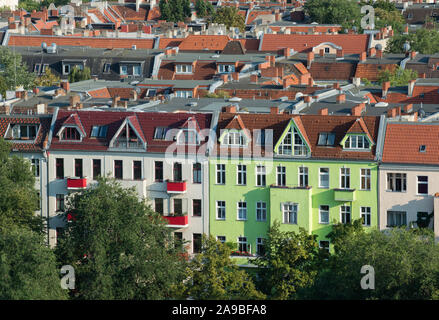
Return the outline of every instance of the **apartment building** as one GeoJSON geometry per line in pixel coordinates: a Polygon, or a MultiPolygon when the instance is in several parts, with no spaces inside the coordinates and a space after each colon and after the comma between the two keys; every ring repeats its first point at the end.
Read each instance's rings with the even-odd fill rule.
{"type": "Polygon", "coordinates": [[[53,137],[49,148],[48,165],[48,191],[49,237],[51,246],[55,244],[57,233],[65,224],[66,200],[69,195],[96,182],[98,176],[108,175],[115,178],[124,187],[134,187],[141,198],[145,198],[154,210],[162,214],[168,221],[168,226],[174,230],[175,236],[188,241],[188,252],[197,252],[200,248],[201,235],[208,232],[208,168],[206,154],[207,150],[208,132],[210,128],[212,115],[199,113],[165,113],[98,111],[57,111],[54,116],[53,137]]]}

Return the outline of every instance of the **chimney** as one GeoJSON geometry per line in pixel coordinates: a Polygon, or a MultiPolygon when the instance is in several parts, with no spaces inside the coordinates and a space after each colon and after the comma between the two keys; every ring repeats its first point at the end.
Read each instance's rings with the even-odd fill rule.
{"type": "Polygon", "coordinates": [[[365,107],[365,103],[361,103],[355,106],[351,109],[351,114],[354,116],[361,116],[366,106],[365,107]]]}
{"type": "Polygon", "coordinates": [[[281,21],[281,14],[279,13],[275,13],[275,21],[281,21]]]}
{"type": "Polygon", "coordinates": [[[339,103],[345,103],[346,99],[346,95],[344,94],[339,94],[336,98],[336,102],[339,103]]]}
{"type": "Polygon", "coordinates": [[[283,55],[288,58],[290,55],[291,49],[289,48],[284,48],[283,51],[283,55]]]}
{"type": "Polygon", "coordinates": [[[425,79],[426,77],[426,73],[422,73],[421,75],[420,73],[420,78],[421,78],[425,79]]]}
{"type": "Polygon", "coordinates": [[[383,82],[382,87],[382,98],[385,98],[387,96],[388,90],[390,87],[390,81],[385,81],[387,82],[383,82]]]}
{"type": "Polygon", "coordinates": [[[258,76],[257,74],[254,74],[250,75],[250,82],[253,83],[257,84],[258,82],[258,76]]]}
{"type": "Polygon", "coordinates": [[[312,99],[312,97],[310,96],[304,96],[304,102],[308,104],[310,104],[312,99]]]}
{"type": "Polygon", "coordinates": [[[132,101],[137,101],[138,97],[137,91],[133,89],[133,90],[130,91],[130,96],[129,100],[132,101]]]}
{"type": "Polygon", "coordinates": [[[279,114],[279,108],[276,106],[272,106],[274,107],[270,107],[270,114],[279,114]]]}
{"type": "Polygon", "coordinates": [[[377,52],[376,48],[373,47],[369,49],[369,57],[371,57],[375,56],[377,52]]]}
{"type": "Polygon", "coordinates": [[[229,82],[228,81],[228,75],[227,74],[223,74],[222,76],[221,74],[221,80],[225,83],[229,82]]]}
{"type": "Polygon", "coordinates": [[[413,112],[413,104],[409,104],[405,106],[404,107],[403,109],[405,113],[409,113],[413,112]]]}
{"type": "Polygon", "coordinates": [[[113,97],[112,108],[116,108],[117,107],[119,102],[120,102],[120,96],[117,95],[113,97]]]}
{"type": "Polygon", "coordinates": [[[70,105],[71,107],[75,107],[80,101],[80,96],[75,94],[75,95],[70,96],[69,101],[70,101],[70,105]]]}
{"type": "Polygon", "coordinates": [[[60,83],[60,87],[66,91],[66,92],[70,92],[70,85],[68,80],[62,80],[60,83]]]}
{"type": "Polygon", "coordinates": [[[360,55],[359,60],[359,62],[363,62],[366,61],[367,55],[367,53],[366,52],[362,52],[360,55]]]}
{"type": "Polygon", "coordinates": [[[320,115],[328,115],[328,108],[323,108],[319,110],[318,113],[320,115]]]}
{"type": "Polygon", "coordinates": [[[376,57],[380,59],[383,57],[383,51],[380,49],[379,48],[376,52],[376,57]]]}
{"type": "Polygon", "coordinates": [[[139,12],[140,4],[140,0],[136,0],[136,12],[139,12]]]}
{"type": "Polygon", "coordinates": [[[336,56],[338,58],[342,58],[344,57],[344,53],[343,49],[337,49],[336,56]]]}
{"type": "Polygon", "coordinates": [[[333,88],[336,89],[340,89],[340,84],[337,82],[333,84],[333,88]]]}
{"type": "Polygon", "coordinates": [[[415,85],[416,80],[410,80],[408,83],[408,96],[411,97],[413,96],[414,85],[415,85]]]}
{"type": "Polygon", "coordinates": [[[310,68],[311,64],[314,60],[314,52],[311,51],[307,53],[307,65],[308,69],[310,68]]]}
{"type": "Polygon", "coordinates": [[[313,87],[314,83],[313,79],[314,78],[310,77],[308,79],[308,85],[309,87],[313,87]]]}
{"type": "Polygon", "coordinates": [[[236,81],[239,81],[239,72],[236,72],[232,73],[232,79],[236,81]]]}
{"type": "Polygon", "coordinates": [[[417,51],[410,51],[410,59],[413,60],[415,59],[413,58],[415,58],[417,53],[415,52],[417,51]]]}
{"type": "Polygon", "coordinates": [[[231,106],[227,106],[223,108],[223,111],[227,113],[236,113],[237,111],[237,109],[235,105],[229,105],[231,106]]]}
{"type": "Polygon", "coordinates": [[[409,26],[407,23],[404,29],[404,34],[408,34],[409,32],[409,26]]]}

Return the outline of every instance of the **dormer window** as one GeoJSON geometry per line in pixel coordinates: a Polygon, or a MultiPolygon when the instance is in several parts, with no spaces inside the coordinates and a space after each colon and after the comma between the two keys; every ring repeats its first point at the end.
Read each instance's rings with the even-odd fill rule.
{"type": "Polygon", "coordinates": [[[78,130],[74,127],[65,127],[62,133],[61,139],[64,140],[81,140],[81,136],[78,130]]]}
{"type": "Polygon", "coordinates": [[[176,73],[179,74],[191,74],[192,72],[192,65],[188,64],[177,64],[176,67],[176,73]]]}
{"type": "Polygon", "coordinates": [[[218,72],[221,73],[231,73],[235,72],[235,67],[234,65],[230,65],[220,64],[218,67],[218,72]]]}
{"type": "Polygon", "coordinates": [[[231,146],[240,146],[245,145],[245,138],[242,132],[235,131],[231,131],[226,135],[224,140],[225,144],[227,144],[231,146]]]}
{"type": "Polygon", "coordinates": [[[305,143],[298,131],[294,126],[291,126],[285,136],[282,142],[278,148],[278,154],[282,155],[307,156],[307,148],[305,143]]]}
{"type": "Polygon", "coordinates": [[[426,145],[420,145],[419,150],[419,152],[426,152],[426,145]]]}
{"type": "Polygon", "coordinates": [[[199,143],[198,135],[196,131],[194,130],[183,130],[178,134],[177,143],[181,145],[198,145],[199,143]]]}
{"type": "Polygon", "coordinates": [[[363,135],[350,135],[346,140],[344,144],[344,148],[347,149],[361,149],[359,150],[369,149],[370,145],[369,141],[367,137],[363,135]]]}
{"type": "Polygon", "coordinates": [[[15,125],[11,125],[10,132],[10,133],[6,135],[6,138],[8,138],[16,140],[34,140],[36,137],[38,130],[38,125],[28,124],[30,125],[24,124],[13,124],[15,125]]]}

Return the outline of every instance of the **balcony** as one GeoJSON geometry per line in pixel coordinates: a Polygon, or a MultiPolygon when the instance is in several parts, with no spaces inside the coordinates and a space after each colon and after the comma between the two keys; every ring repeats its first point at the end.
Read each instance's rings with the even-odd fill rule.
{"type": "Polygon", "coordinates": [[[187,185],[186,181],[169,181],[168,179],[167,184],[167,192],[170,193],[185,193],[187,189],[187,185]]]}
{"type": "Polygon", "coordinates": [[[356,197],[355,196],[355,189],[334,189],[334,199],[335,201],[346,202],[350,202],[355,201],[356,197]]]}
{"type": "Polygon", "coordinates": [[[164,216],[164,217],[168,222],[167,227],[176,228],[184,228],[188,226],[188,216],[186,215],[182,216],[164,216]]]}
{"type": "Polygon", "coordinates": [[[83,189],[87,187],[87,179],[85,178],[67,178],[67,189],[70,190],[74,190],[83,189]]]}

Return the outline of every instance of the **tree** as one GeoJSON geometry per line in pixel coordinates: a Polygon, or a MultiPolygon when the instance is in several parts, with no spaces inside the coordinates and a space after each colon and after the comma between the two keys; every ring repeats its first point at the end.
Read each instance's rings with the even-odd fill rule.
{"type": "Polygon", "coordinates": [[[7,83],[4,77],[2,76],[0,76],[0,94],[4,100],[6,97],[6,92],[8,89],[7,83]]]}
{"type": "Polygon", "coordinates": [[[318,266],[323,255],[318,246],[315,235],[309,235],[305,229],[301,228],[298,233],[281,231],[279,222],[276,222],[270,229],[264,242],[265,254],[255,259],[255,263],[259,268],[257,287],[270,298],[280,300],[296,298],[298,291],[312,284],[317,274],[318,266]]]}
{"type": "Polygon", "coordinates": [[[58,85],[60,82],[60,78],[51,72],[50,69],[47,69],[45,74],[40,76],[35,79],[35,86],[45,86],[49,87],[51,86],[58,85]]]}
{"type": "Polygon", "coordinates": [[[160,299],[169,298],[170,288],[183,280],[183,273],[185,262],[181,255],[181,249],[174,245],[172,234],[162,217],[151,210],[144,200],[139,200],[137,193],[134,189],[125,189],[112,179],[104,178],[99,178],[96,184],[79,193],[74,194],[68,201],[67,210],[72,217],[58,243],[56,253],[60,264],[71,264],[75,269],[77,291],[73,298],[82,299],[160,299]]]}
{"type": "Polygon", "coordinates": [[[165,20],[169,22],[177,22],[184,21],[184,19],[191,16],[190,0],[160,0],[159,4],[159,8],[161,13],[161,19],[165,20]]]}
{"type": "Polygon", "coordinates": [[[213,5],[207,0],[196,0],[195,7],[196,13],[198,17],[202,18],[207,17],[212,15],[214,11],[213,5]]]}
{"type": "Polygon", "coordinates": [[[351,234],[343,239],[343,243],[335,253],[330,258],[327,265],[319,275],[308,297],[314,299],[369,299],[439,299],[439,246],[435,244],[433,234],[420,230],[391,229],[385,232],[376,230],[366,233],[351,234]],[[371,273],[360,273],[362,267],[368,265],[374,267],[374,290],[364,290],[361,286],[362,278],[371,273]]]}
{"type": "Polygon", "coordinates": [[[244,19],[239,13],[238,9],[234,7],[219,7],[213,15],[212,22],[226,25],[229,28],[239,28],[242,33],[245,29],[245,23],[244,19]]]}
{"type": "Polygon", "coordinates": [[[361,17],[361,9],[357,2],[353,0],[307,0],[304,7],[305,13],[309,15],[312,21],[323,24],[339,24],[346,28],[360,25],[361,17]]]}
{"type": "Polygon", "coordinates": [[[26,65],[22,60],[21,55],[15,53],[10,49],[6,47],[0,47],[0,76],[2,76],[6,82],[8,90],[15,90],[17,87],[22,86],[26,89],[30,89],[33,87],[35,76],[34,74],[29,72],[26,65]]]}
{"type": "Polygon", "coordinates": [[[35,211],[38,210],[39,197],[35,188],[35,178],[29,161],[15,156],[10,156],[11,144],[0,138],[0,227],[0,231],[8,229],[14,226],[22,228],[27,228],[39,233],[43,233],[43,220],[39,217],[35,215],[35,211]]]}
{"type": "Polygon", "coordinates": [[[86,80],[91,79],[91,72],[89,67],[84,67],[84,69],[82,70],[75,66],[72,70],[69,75],[69,82],[72,83],[86,80]]]}
{"type": "Polygon", "coordinates": [[[404,45],[407,41],[410,45],[411,50],[424,54],[434,54],[439,52],[439,33],[435,30],[430,30],[423,28],[419,28],[416,32],[408,34],[403,34],[394,36],[388,43],[386,48],[386,52],[393,53],[404,53],[404,45]]]}
{"type": "Polygon", "coordinates": [[[418,76],[417,71],[410,69],[403,69],[399,66],[393,70],[388,70],[388,69],[380,71],[378,75],[378,80],[381,84],[384,82],[390,81],[392,87],[393,86],[403,86],[407,85],[410,80],[413,80],[418,78],[418,76]]]}
{"type": "Polygon", "coordinates": [[[40,11],[41,5],[38,1],[32,0],[20,0],[18,4],[18,8],[26,10],[27,12],[31,12],[34,10],[40,11]]]}
{"type": "Polygon", "coordinates": [[[60,272],[56,265],[56,260],[53,251],[45,245],[43,236],[26,229],[12,228],[0,231],[0,279],[0,300],[44,300],[67,299],[67,292],[61,288],[60,281],[60,272]]]}
{"type": "Polygon", "coordinates": [[[362,225],[362,219],[358,219],[350,223],[337,223],[333,224],[331,232],[327,236],[334,247],[334,250],[337,252],[343,244],[344,239],[351,236],[360,235],[364,233],[364,229],[362,225]]]}
{"type": "Polygon", "coordinates": [[[249,275],[238,267],[230,258],[231,248],[225,244],[215,240],[213,236],[203,236],[202,243],[202,252],[196,256],[189,264],[186,271],[187,277],[185,282],[176,286],[176,295],[181,299],[189,298],[199,300],[208,300],[263,299],[264,295],[257,291],[249,275]]]}

